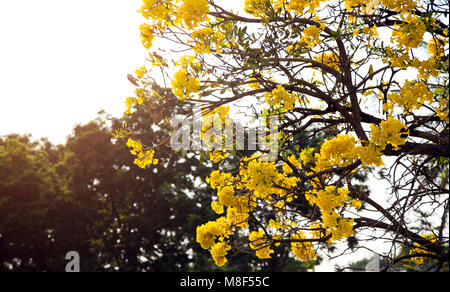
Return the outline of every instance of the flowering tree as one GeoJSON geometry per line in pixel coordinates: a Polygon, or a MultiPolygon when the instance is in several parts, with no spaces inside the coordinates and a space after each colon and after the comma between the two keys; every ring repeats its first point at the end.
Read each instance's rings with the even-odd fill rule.
{"type": "MultiPolygon", "coordinates": [[[[140,11],[147,21],[141,27],[142,44],[149,50],[150,68],[142,67],[128,79],[138,86],[135,97],[127,98],[128,113],[135,107],[146,106],[153,110],[154,124],[169,122],[170,110],[173,106],[200,108],[201,127],[199,136],[205,145],[220,134],[206,135],[212,128],[217,129],[217,123],[210,123],[211,116],[224,125],[229,124],[233,113],[257,118],[277,117],[264,125],[267,131],[262,140],[276,140],[277,156],[267,160],[267,148],[257,147],[255,154],[242,157],[228,146],[237,146],[236,141],[209,150],[211,160],[219,166],[205,180],[218,193],[211,207],[219,215],[217,220],[205,223],[197,228],[197,240],[204,249],[209,249],[217,265],[222,266],[235,248],[247,247],[261,259],[271,258],[277,245],[289,245],[294,255],[301,261],[313,260],[322,248],[347,239],[351,248],[364,245],[364,239],[388,238],[393,246],[385,255],[392,264],[403,258],[415,260],[419,268],[440,269],[448,264],[448,178],[449,137],[448,22],[449,10],[446,1],[392,0],[257,0],[233,1],[234,7],[224,1],[202,0],[144,0],[140,11]],[[355,184],[355,176],[364,171],[372,172],[390,184],[390,188],[372,193],[363,190],[355,184]],[[326,133],[326,140],[317,147],[301,147],[304,141],[315,138],[326,133]],[[240,158],[235,165],[220,163],[229,155],[240,158]],[[409,254],[398,255],[398,247],[409,249],[409,254]],[[276,126],[276,134],[267,129],[276,126]]],[[[138,166],[144,168],[152,164],[164,164],[165,158],[158,156],[158,145],[144,145],[131,137],[127,140],[138,166]]],[[[125,130],[119,136],[133,135],[125,130]]],[[[169,142],[169,138],[161,140],[161,145],[169,142]]]]}

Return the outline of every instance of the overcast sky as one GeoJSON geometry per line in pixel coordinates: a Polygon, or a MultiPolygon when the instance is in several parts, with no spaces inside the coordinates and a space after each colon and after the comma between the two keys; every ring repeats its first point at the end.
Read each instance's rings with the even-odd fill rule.
{"type": "Polygon", "coordinates": [[[144,64],[146,53],[140,42],[139,27],[143,20],[137,12],[142,0],[79,0],[75,1],[61,0],[0,0],[0,135],[11,133],[32,133],[36,138],[47,137],[55,143],[63,143],[75,124],[87,122],[95,118],[99,110],[103,109],[116,116],[123,114],[125,97],[133,94],[134,87],[126,78],[127,73],[133,73],[136,68],[144,64]]]}

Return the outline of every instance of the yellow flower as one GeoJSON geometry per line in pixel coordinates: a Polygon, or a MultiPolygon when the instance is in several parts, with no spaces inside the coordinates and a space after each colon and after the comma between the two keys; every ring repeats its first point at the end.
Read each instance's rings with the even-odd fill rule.
{"type": "Polygon", "coordinates": [[[259,159],[255,159],[249,162],[247,172],[248,170],[248,179],[246,187],[250,190],[255,192],[256,195],[263,197],[267,196],[273,192],[272,189],[274,182],[278,176],[278,172],[275,165],[275,162],[263,162],[259,159]]]}
{"type": "Polygon", "coordinates": [[[367,34],[371,37],[374,37],[375,38],[379,36],[377,28],[377,26],[375,25],[371,27],[366,27],[362,29],[363,33],[367,34]]]}
{"type": "Polygon", "coordinates": [[[436,112],[436,114],[440,119],[448,124],[449,122],[449,102],[448,95],[445,97],[444,97],[440,100],[438,105],[435,110],[436,112]]]}
{"type": "Polygon", "coordinates": [[[346,189],[338,188],[334,186],[326,186],[325,189],[319,190],[312,190],[304,195],[311,205],[316,205],[321,211],[322,216],[323,228],[327,230],[327,232],[331,233],[331,237],[330,241],[337,241],[343,238],[346,238],[353,235],[353,219],[349,219],[341,217],[339,209],[347,204],[349,199],[348,195],[350,190],[346,189]]]}
{"type": "Polygon", "coordinates": [[[167,16],[169,13],[173,12],[174,8],[174,5],[172,4],[173,0],[143,0],[143,3],[140,11],[143,16],[148,19],[160,20],[164,20],[167,16]]]}
{"type": "Polygon", "coordinates": [[[211,252],[213,258],[217,266],[223,266],[227,261],[226,257],[227,253],[231,248],[229,245],[223,242],[219,242],[212,247],[211,252]]]}
{"type": "Polygon", "coordinates": [[[250,245],[251,249],[255,250],[255,252],[256,256],[260,259],[267,259],[272,258],[270,254],[274,251],[270,248],[270,244],[265,240],[264,239],[264,232],[261,228],[261,230],[252,232],[249,237],[250,245]]]}
{"type": "Polygon", "coordinates": [[[417,7],[417,4],[415,0],[381,0],[381,3],[389,9],[393,10],[398,12],[405,13],[405,14],[410,12],[417,7]]]}
{"type": "Polygon", "coordinates": [[[434,93],[430,91],[428,87],[425,83],[417,82],[413,82],[406,80],[404,86],[400,89],[400,93],[393,93],[388,95],[388,100],[399,106],[403,107],[405,110],[410,111],[421,108],[424,104],[433,102],[434,93]]]}
{"type": "Polygon", "coordinates": [[[178,11],[178,16],[185,24],[189,29],[193,29],[195,27],[201,22],[206,20],[209,9],[207,0],[184,0],[178,11]]]}
{"type": "Polygon", "coordinates": [[[266,103],[274,107],[278,107],[283,106],[283,110],[285,111],[289,111],[293,109],[297,100],[299,99],[297,94],[287,92],[283,86],[279,84],[276,88],[271,91],[273,92],[266,92],[265,97],[265,99],[266,103]]]}
{"type": "Polygon", "coordinates": [[[211,207],[215,213],[219,214],[219,215],[224,213],[224,207],[220,202],[214,201],[211,203],[211,207]]]}
{"type": "Polygon", "coordinates": [[[190,98],[191,94],[196,93],[200,91],[200,81],[196,79],[196,78],[192,76],[188,76],[186,69],[182,69],[175,73],[174,79],[172,82],[172,89],[174,94],[178,99],[183,100],[190,98]]]}
{"type": "Polygon", "coordinates": [[[308,10],[309,13],[314,14],[316,10],[320,5],[321,0],[308,0],[310,1],[304,0],[291,0],[286,6],[286,10],[290,11],[292,10],[299,14],[304,14],[306,8],[310,8],[308,10]]]}
{"type": "Polygon", "coordinates": [[[140,27],[142,43],[146,49],[149,49],[152,45],[154,38],[152,27],[147,24],[142,24],[140,27]]]}
{"type": "Polygon", "coordinates": [[[313,58],[317,61],[323,63],[323,64],[336,70],[336,71],[340,71],[340,65],[339,56],[334,53],[323,53],[313,58]]]}
{"type": "Polygon", "coordinates": [[[218,171],[220,170],[216,170],[211,173],[209,177],[206,178],[206,182],[210,185],[212,189],[220,189],[228,185],[234,185],[235,181],[235,178],[229,173],[225,173],[218,171]]]}
{"type": "MultiPolygon", "coordinates": [[[[314,157],[313,153],[315,149],[311,147],[307,148],[306,148],[301,151],[299,156],[300,160],[305,165],[309,163],[314,162],[314,157]]],[[[293,164],[296,165],[298,167],[300,167],[300,165],[298,162],[299,165],[293,164]]]]}
{"type": "Polygon", "coordinates": [[[310,25],[312,26],[307,27],[303,30],[303,34],[301,40],[299,41],[305,43],[308,48],[312,47],[321,43],[320,37],[320,33],[322,32],[324,28],[324,24],[320,24],[322,25],[319,27],[315,25],[310,25]]]}
{"type": "Polygon", "coordinates": [[[428,51],[432,56],[436,58],[440,58],[444,56],[445,54],[445,46],[448,42],[448,40],[442,40],[438,38],[432,38],[428,43],[427,45],[428,51]]]}
{"type": "Polygon", "coordinates": [[[210,152],[210,158],[214,163],[218,163],[222,161],[228,156],[228,152],[226,151],[218,150],[214,150],[210,152]]]}
{"type": "Polygon", "coordinates": [[[249,14],[259,17],[263,17],[265,16],[265,12],[269,6],[270,2],[270,0],[245,0],[244,5],[244,11],[249,14]]]}
{"type": "Polygon", "coordinates": [[[351,200],[351,206],[359,210],[362,206],[362,205],[361,201],[357,200],[351,200]]]}
{"type": "Polygon", "coordinates": [[[140,168],[144,169],[149,165],[153,164],[154,165],[158,164],[158,159],[154,159],[154,155],[155,153],[153,149],[149,150],[144,150],[142,144],[130,138],[129,137],[127,144],[128,147],[131,148],[130,153],[137,156],[137,157],[134,162],[134,164],[138,165],[140,168]]]}
{"type": "Polygon", "coordinates": [[[318,155],[318,160],[315,169],[317,172],[322,171],[328,168],[336,165],[340,167],[344,167],[349,165],[355,162],[358,158],[356,147],[356,141],[354,137],[347,135],[339,135],[335,138],[327,141],[323,143],[320,151],[320,155],[318,155]]]}
{"type": "Polygon", "coordinates": [[[126,108],[127,108],[125,112],[125,114],[131,114],[131,107],[135,104],[137,103],[137,99],[134,97],[127,97],[126,100],[126,108]]]}
{"type": "MultiPolygon", "coordinates": [[[[307,241],[303,242],[295,242],[295,241],[291,243],[291,247],[293,252],[296,257],[302,261],[309,261],[314,259],[317,255],[315,251],[313,249],[314,247],[312,243],[307,241]]],[[[299,233],[293,235],[292,238],[294,240],[302,240],[306,239],[305,233],[303,232],[297,232],[299,233]]]]}
{"type": "Polygon", "coordinates": [[[219,190],[217,195],[220,203],[226,206],[233,206],[235,201],[234,192],[235,194],[234,187],[232,186],[226,186],[219,190]]]}
{"type": "MultiPolygon", "coordinates": [[[[416,243],[416,247],[411,249],[409,252],[410,255],[425,254],[430,254],[426,247],[421,246],[420,244],[416,243]]],[[[425,258],[427,257],[419,256],[417,257],[411,257],[411,259],[415,264],[420,266],[421,265],[425,263],[425,258]]],[[[429,240],[434,243],[438,242],[438,240],[435,236],[435,235],[431,233],[429,234],[423,234],[422,237],[429,240]]]]}
{"type": "Polygon", "coordinates": [[[395,25],[394,30],[392,34],[392,40],[394,40],[401,46],[408,49],[413,48],[417,48],[422,41],[424,35],[426,31],[426,26],[419,17],[410,17],[401,25],[395,25]]]}
{"type": "Polygon", "coordinates": [[[143,78],[143,77],[147,72],[147,70],[145,66],[141,66],[140,68],[136,69],[136,71],[135,72],[137,77],[139,78],[143,78]]]}
{"type": "Polygon", "coordinates": [[[391,144],[395,150],[399,150],[399,146],[406,144],[406,138],[408,135],[405,124],[398,120],[397,120],[390,116],[386,121],[382,121],[378,126],[373,124],[371,126],[371,134],[370,143],[371,143],[379,147],[381,152],[386,148],[387,144],[391,144]]]}
{"type": "Polygon", "coordinates": [[[222,48],[225,44],[224,45],[225,38],[224,34],[220,32],[216,32],[211,28],[202,28],[193,32],[191,36],[195,45],[194,46],[194,51],[197,53],[204,53],[209,54],[213,52],[218,52],[218,53],[222,52],[222,48]]]}
{"type": "Polygon", "coordinates": [[[357,147],[357,151],[360,158],[363,166],[382,166],[385,164],[384,163],[381,157],[382,156],[382,152],[381,148],[376,145],[372,143],[364,143],[368,145],[366,145],[357,147]]]}
{"type": "Polygon", "coordinates": [[[216,244],[215,240],[223,233],[223,231],[219,223],[215,221],[211,221],[198,227],[197,228],[197,241],[204,249],[208,249],[212,247],[216,244]]]}

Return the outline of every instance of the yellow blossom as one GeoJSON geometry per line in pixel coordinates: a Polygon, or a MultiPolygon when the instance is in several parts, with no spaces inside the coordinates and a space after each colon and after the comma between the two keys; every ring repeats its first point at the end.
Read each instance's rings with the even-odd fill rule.
{"type": "Polygon", "coordinates": [[[313,25],[306,27],[303,31],[303,33],[302,37],[300,41],[304,43],[305,43],[308,48],[312,47],[321,43],[320,35],[324,28],[324,24],[321,24],[320,27],[313,25]]]}
{"type": "Polygon", "coordinates": [[[128,138],[127,146],[132,149],[130,150],[131,154],[136,155],[137,157],[134,162],[137,165],[141,168],[144,169],[149,165],[153,164],[154,165],[158,164],[158,159],[154,159],[154,155],[155,153],[153,149],[149,150],[147,150],[143,149],[143,145],[140,143],[130,138],[129,140],[128,138]]]}
{"type": "Polygon", "coordinates": [[[212,247],[211,252],[213,258],[217,266],[223,266],[227,261],[226,257],[227,253],[231,248],[229,245],[223,242],[219,242],[212,247]]]}
{"type": "Polygon", "coordinates": [[[277,87],[270,92],[265,93],[265,99],[266,103],[270,105],[275,107],[279,107],[282,106],[284,111],[289,111],[293,109],[295,105],[296,101],[300,100],[299,99],[297,94],[287,92],[283,86],[281,85],[277,85],[277,87]]]}
{"type": "Polygon", "coordinates": [[[394,40],[401,46],[408,48],[417,48],[422,41],[424,35],[426,31],[426,26],[419,17],[409,17],[403,24],[394,26],[394,30],[392,34],[392,40],[394,40]]]}
{"type": "Polygon", "coordinates": [[[295,242],[295,240],[305,240],[306,236],[304,232],[298,232],[292,236],[293,242],[291,243],[291,247],[294,254],[299,260],[304,261],[309,261],[314,259],[317,255],[313,248],[314,248],[313,244],[312,243],[307,241],[303,242],[295,242]]]}
{"type": "Polygon", "coordinates": [[[190,98],[192,93],[196,93],[200,91],[200,82],[193,76],[189,76],[185,69],[181,69],[181,70],[175,73],[174,79],[172,82],[172,87],[174,95],[180,100],[184,100],[190,98]]]}
{"type": "Polygon", "coordinates": [[[143,0],[143,3],[140,11],[143,16],[148,19],[160,20],[164,20],[171,11],[172,13],[174,9],[174,5],[172,4],[173,0],[143,0]]]}
{"type": "Polygon", "coordinates": [[[207,17],[207,13],[209,12],[209,8],[207,0],[184,0],[178,11],[178,16],[190,30],[197,26],[201,22],[206,21],[207,17]]]}
{"type": "Polygon", "coordinates": [[[204,53],[209,54],[213,52],[218,52],[218,53],[222,52],[222,48],[224,45],[225,38],[224,34],[219,32],[215,32],[212,28],[206,27],[208,28],[203,28],[196,30],[191,34],[194,44],[194,51],[197,53],[204,53]]]}
{"type": "Polygon", "coordinates": [[[149,49],[152,45],[154,38],[154,36],[152,28],[147,24],[142,24],[140,27],[142,43],[146,49],[149,49]]]}
{"type": "Polygon", "coordinates": [[[370,143],[371,143],[379,147],[382,152],[385,149],[387,144],[393,145],[394,150],[398,150],[400,146],[405,144],[408,133],[406,129],[406,125],[400,121],[395,119],[392,117],[388,117],[387,121],[382,121],[378,126],[373,124],[371,126],[371,134],[370,143]]]}
{"type": "Polygon", "coordinates": [[[272,258],[270,254],[274,251],[270,248],[270,244],[264,239],[264,232],[261,228],[259,231],[255,231],[250,234],[249,239],[250,243],[250,247],[254,250],[257,257],[261,259],[267,259],[272,258]]]}

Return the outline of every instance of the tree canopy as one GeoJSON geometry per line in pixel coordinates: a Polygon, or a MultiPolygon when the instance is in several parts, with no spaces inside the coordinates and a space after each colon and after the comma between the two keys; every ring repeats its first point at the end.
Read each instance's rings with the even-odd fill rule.
{"type": "MultiPolygon", "coordinates": [[[[149,50],[148,64],[136,70],[130,81],[137,86],[136,96],[126,98],[127,114],[144,107],[153,112],[152,128],[171,125],[174,135],[180,129],[174,119],[173,108],[183,108],[175,116],[194,121],[187,133],[200,138],[203,149],[192,149],[195,137],[183,145],[205,159],[205,152],[217,167],[205,179],[216,192],[211,208],[218,214],[217,219],[197,226],[196,239],[203,249],[207,249],[218,266],[224,266],[234,250],[250,249],[260,260],[275,257],[278,246],[287,246],[300,261],[307,262],[334,244],[347,240],[349,249],[362,248],[369,240],[382,238],[391,240],[392,248],[383,255],[391,265],[397,262],[397,248],[406,247],[411,251],[405,258],[414,259],[425,269],[448,267],[448,223],[449,87],[448,2],[411,0],[245,0],[233,7],[227,1],[201,0],[144,0],[140,11],[145,20],[141,27],[142,44],[149,50]],[[237,139],[229,140],[237,131],[226,134],[221,129],[234,122],[237,115],[242,123],[254,119],[262,121],[264,131],[252,154],[239,152],[237,139]],[[357,176],[364,172],[375,174],[390,185],[388,189],[370,193],[356,184],[357,176]],[[304,145],[321,135],[325,140],[313,146],[304,145]],[[234,163],[222,163],[228,157],[234,157],[234,163]],[[276,156],[269,157],[275,146],[276,156]],[[194,126],[198,119],[202,127],[194,126]]],[[[141,140],[133,134],[138,130],[124,126],[116,137],[124,138],[136,158],[135,164],[141,168],[170,167],[162,149],[169,145],[170,135],[151,142],[141,140]]]]}

